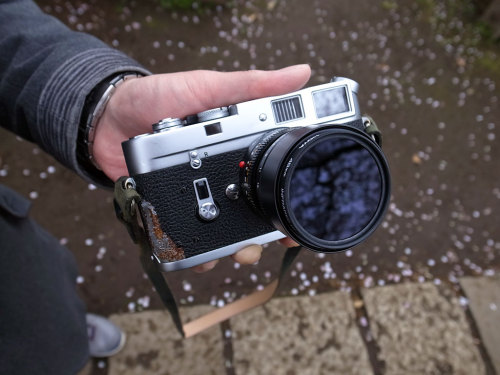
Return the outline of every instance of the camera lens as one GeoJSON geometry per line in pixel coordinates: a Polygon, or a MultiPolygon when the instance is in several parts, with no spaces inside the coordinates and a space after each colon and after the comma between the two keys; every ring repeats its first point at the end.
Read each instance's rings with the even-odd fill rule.
{"type": "Polygon", "coordinates": [[[301,227],[315,237],[326,240],[335,241],[347,239],[358,233],[368,224],[376,210],[380,201],[382,183],[379,171],[375,162],[368,151],[358,143],[350,139],[336,136],[331,136],[316,143],[305,152],[292,170],[289,185],[289,206],[291,215],[296,225],[301,227]]]}
{"type": "Polygon", "coordinates": [[[380,148],[366,133],[351,126],[337,125],[318,126],[299,128],[278,135],[267,148],[260,146],[260,155],[255,160],[251,181],[253,202],[262,217],[300,244],[311,249],[321,251],[335,251],[347,249],[366,239],[378,226],[388,205],[390,194],[390,180],[387,162],[380,148]]]}

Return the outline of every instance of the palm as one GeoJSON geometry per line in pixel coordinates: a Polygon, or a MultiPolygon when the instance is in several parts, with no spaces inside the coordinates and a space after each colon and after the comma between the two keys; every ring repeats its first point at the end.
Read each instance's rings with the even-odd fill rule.
{"type": "Polygon", "coordinates": [[[168,117],[182,117],[208,109],[236,103],[262,97],[282,94],[301,88],[309,78],[310,72],[308,66],[298,66],[278,71],[268,72],[255,71],[248,72],[221,73],[209,71],[201,71],[156,75],[127,81],[120,86],[112,97],[98,125],[94,147],[95,158],[105,174],[114,181],[121,176],[128,174],[121,147],[122,142],[134,136],[151,131],[151,125],[161,119],[168,117]]]}

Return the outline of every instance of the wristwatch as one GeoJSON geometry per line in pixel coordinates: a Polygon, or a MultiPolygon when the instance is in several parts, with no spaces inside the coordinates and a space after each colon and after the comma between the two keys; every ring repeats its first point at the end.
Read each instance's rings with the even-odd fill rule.
{"type": "Polygon", "coordinates": [[[87,96],[82,114],[79,130],[77,149],[77,157],[78,161],[88,172],[92,171],[95,174],[103,175],[101,168],[95,159],[93,149],[97,124],[105,109],[108,102],[113,94],[120,85],[127,80],[133,78],[142,77],[142,74],[135,72],[124,72],[107,78],[103,81],[87,96]]]}

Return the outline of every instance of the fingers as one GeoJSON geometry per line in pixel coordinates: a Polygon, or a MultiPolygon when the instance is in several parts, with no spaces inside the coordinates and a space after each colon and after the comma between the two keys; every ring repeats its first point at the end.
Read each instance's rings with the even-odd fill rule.
{"type": "Polygon", "coordinates": [[[181,117],[204,110],[247,101],[263,97],[284,94],[301,88],[308,80],[310,76],[310,67],[306,65],[298,65],[274,71],[244,71],[223,73],[211,71],[201,71],[178,73],[167,78],[173,83],[166,91],[175,91],[174,95],[165,94],[165,97],[179,98],[188,93],[193,94],[190,102],[183,101],[183,104],[171,109],[175,117],[181,117]]]}
{"type": "MultiPolygon", "coordinates": [[[[245,265],[253,264],[257,262],[261,257],[263,247],[259,245],[250,245],[239,251],[231,256],[235,262],[245,265]]],[[[209,271],[213,269],[218,262],[219,261],[215,260],[197,266],[193,268],[193,271],[197,273],[201,273],[209,271]]],[[[300,245],[288,237],[287,237],[280,240],[279,241],[281,244],[287,247],[295,247],[300,245]]]]}
{"type": "Polygon", "coordinates": [[[133,111],[132,116],[140,113],[141,119],[140,123],[149,125],[163,118],[170,117],[183,117],[209,109],[247,101],[263,97],[284,94],[302,88],[309,79],[311,72],[309,65],[297,65],[274,71],[262,71],[258,70],[231,72],[220,72],[203,70],[155,75],[141,78],[134,82],[135,95],[130,102],[132,107],[138,109],[133,111]]]}
{"type": "Polygon", "coordinates": [[[232,255],[233,260],[241,264],[253,264],[257,262],[260,258],[263,250],[262,246],[258,245],[252,245],[243,249],[232,255]]]}
{"type": "Polygon", "coordinates": [[[193,81],[194,76],[185,76],[190,80],[186,83],[195,90],[201,87],[207,95],[201,96],[200,101],[202,108],[213,108],[243,102],[262,97],[284,94],[301,88],[308,81],[310,74],[310,69],[308,65],[297,65],[275,71],[245,71],[225,73],[211,72],[200,72],[199,80],[193,81]]]}
{"type": "MultiPolygon", "coordinates": [[[[262,246],[258,245],[252,245],[243,249],[232,255],[233,260],[241,264],[253,264],[259,260],[261,256],[262,250],[262,246]]],[[[215,267],[219,260],[215,260],[197,266],[192,268],[195,273],[203,273],[211,270],[215,267]]]]}
{"type": "Polygon", "coordinates": [[[289,237],[287,237],[280,240],[279,241],[280,243],[286,247],[295,247],[300,245],[289,237]]]}
{"type": "Polygon", "coordinates": [[[203,273],[211,270],[215,267],[218,262],[218,260],[214,260],[194,267],[191,269],[196,273],[203,273]]]}

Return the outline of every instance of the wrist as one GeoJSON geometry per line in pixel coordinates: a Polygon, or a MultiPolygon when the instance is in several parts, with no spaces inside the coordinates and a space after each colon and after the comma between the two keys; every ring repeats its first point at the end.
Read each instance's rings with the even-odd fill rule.
{"type": "Polygon", "coordinates": [[[98,123],[110,99],[117,89],[119,87],[128,79],[140,77],[141,74],[134,72],[124,72],[104,81],[89,95],[89,102],[86,101],[86,106],[82,120],[81,127],[83,127],[83,148],[84,158],[91,163],[97,170],[102,170],[95,158],[94,149],[94,144],[98,123]]]}

